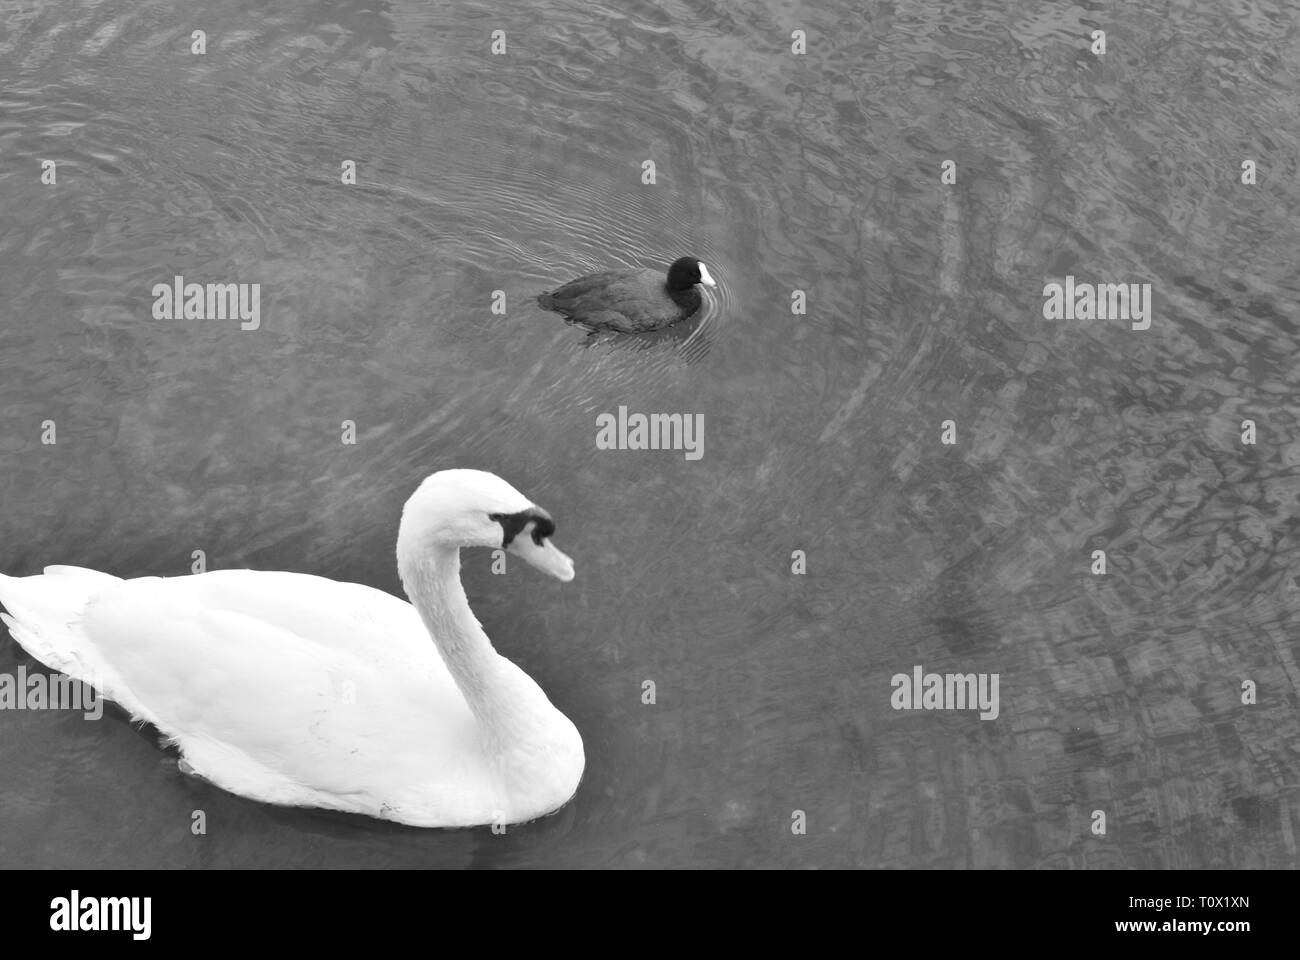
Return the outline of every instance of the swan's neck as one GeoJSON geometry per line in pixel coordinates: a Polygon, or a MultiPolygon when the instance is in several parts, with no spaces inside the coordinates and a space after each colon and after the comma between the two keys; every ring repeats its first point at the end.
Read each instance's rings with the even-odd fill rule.
{"type": "Polygon", "coordinates": [[[405,590],[421,616],[451,675],[479,723],[487,748],[499,749],[517,741],[529,725],[524,714],[530,705],[529,691],[520,689],[521,672],[496,652],[470,607],[460,579],[459,548],[452,546],[439,546],[415,559],[405,559],[399,565],[405,590]]]}

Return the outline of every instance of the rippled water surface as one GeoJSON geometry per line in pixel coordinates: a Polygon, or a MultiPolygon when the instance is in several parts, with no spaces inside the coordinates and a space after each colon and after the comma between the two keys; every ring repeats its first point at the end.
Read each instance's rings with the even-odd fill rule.
{"type": "MultiPolygon", "coordinates": [[[[1300,10],[1275,0],[1180,0],[1155,6],[929,0],[597,5],[554,0],[509,14],[494,3],[74,3],[0,4],[0,570],[21,575],[70,562],[127,576],[184,574],[200,548],[212,567],[289,568],[400,592],[392,550],[401,503],[425,473],[454,464],[497,471],[552,512],[579,577],[565,586],[518,567],[493,577],[485,550],[464,557],[470,601],[500,650],[528,671],[582,731],[589,760],[578,796],[556,816],[508,831],[422,831],[345,815],[265,807],[194,780],[117,710],[95,723],[68,712],[0,711],[0,863],[18,866],[502,866],[1295,867],[1300,826],[1299,589],[1300,422],[1297,302],[1300,10]],[[704,258],[718,282],[703,318],[644,341],[590,339],[531,301],[538,291],[602,266],[663,265],[685,252],[704,258]],[[1043,284],[1065,278],[1152,284],[1155,310],[1149,331],[1120,320],[1043,320],[1043,284]],[[913,669],[1000,675],[1000,715],[894,711],[889,679],[913,669]],[[704,415],[704,456],[596,449],[596,415],[618,409],[704,415]],[[152,285],[186,280],[261,283],[261,329],[221,320],[154,320],[152,285]],[[192,810],[207,811],[208,835],[190,835],[192,810]],[[505,30],[507,55],[489,55],[491,31],[505,30]],[[343,160],[357,162],[357,185],[339,183],[343,160]],[[1107,31],[1106,55],[1089,52],[1093,29],[1107,31]],[[1107,813],[1107,836],[1090,834],[1093,810],[1107,813]],[[39,182],[44,159],[57,161],[57,184],[39,182]],[[340,443],[341,421],[355,420],[358,443],[340,443]],[[207,54],[190,53],[194,29],[207,31],[207,54]],[[795,29],[807,31],[807,55],[790,53],[795,29]],[[1096,549],[1107,551],[1107,575],[1089,572],[1096,549]],[[792,551],[806,551],[807,575],[792,575],[792,551]],[[791,314],[793,290],[806,291],[807,314],[791,314]]],[[[37,665],[6,636],[0,673],[37,665]]]]}

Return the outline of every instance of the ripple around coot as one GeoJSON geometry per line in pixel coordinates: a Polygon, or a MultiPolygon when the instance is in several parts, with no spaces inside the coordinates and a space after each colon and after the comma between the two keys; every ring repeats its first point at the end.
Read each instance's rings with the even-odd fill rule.
{"type": "MultiPolygon", "coordinates": [[[[693,222],[675,211],[625,195],[614,195],[598,186],[553,182],[541,173],[527,181],[444,169],[440,171],[436,194],[394,183],[368,184],[355,190],[355,195],[391,212],[394,196],[406,206],[402,221],[421,224],[419,239],[424,242],[454,242],[464,247],[466,264],[497,274],[502,268],[502,254],[508,254],[535,268],[536,279],[542,283],[562,283],[585,272],[621,267],[660,266],[665,270],[676,257],[690,253],[710,263],[721,263],[712,246],[694,234],[693,222]]],[[[323,181],[313,181],[321,188],[329,185],[323,181]]]]}
{"type": "Polygon", "coordinates": [[[423,243],[452,244],[459,264],[497,277],[509,268],[509,259],[524,264],[519,284],[528,283],[527,297],[586,274],[608,269],[646,267],[665,271],[678,256],[694,255],[709,265],[719,286],[705,292],[703,311],[690,321],[699,328],[726,313],[733,297],[727,282],[727,264],[718,246],[698,231],[698,221],[686,212],[687,203],[667,191],[657,194],[648,187],[644,196],[600,183],[576,183],[540,170],[531,178],[489,176],[446,168],[440,172],[436,196],[398,185],[370,186],[364,197],[383,207],[391,207],[395,192],[407,206],[401,221],[409,225],[423,243]],[[431,213],[421,215],[420,206],[428,207],[431,213]]]}

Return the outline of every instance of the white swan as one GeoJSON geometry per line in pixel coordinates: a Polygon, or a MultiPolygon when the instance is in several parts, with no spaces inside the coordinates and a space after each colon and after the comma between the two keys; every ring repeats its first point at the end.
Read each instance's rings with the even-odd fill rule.
{"type": "Polygon", "coordinates": [[[528,821],[560,808],[575,792],[585,764],[581,736],[532,679],[496,652],[470,608],[459,578],[461,546],[502,547],[563,582],[574,578],[573,562],[548,541],[555,528],[549,516],[497,475],[456,468],[432,474],[404,506],[397,543],[398,568],[412,605],[373,588],[296,573],[228,570],[174,578],[123,579],[79,567],[48,566],[42,576],[0,577],[0,599],[10,614],[0,616],[20,645],[46,665],[84,681],[175,742],[192,771],[229,791],[267,803],[344,810],[418,826],[447,827],[528,821]]]}

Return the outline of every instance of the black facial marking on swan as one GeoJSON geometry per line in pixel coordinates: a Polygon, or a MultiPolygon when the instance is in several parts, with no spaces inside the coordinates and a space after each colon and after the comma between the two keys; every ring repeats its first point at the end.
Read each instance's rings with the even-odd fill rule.
{"type": "Polygon", "coordinates": [[[488,517],[502,526],[504,536],[502,547],[508,547],[519,532],[531,521],[536,522],[531,534],[534,544],[541,546],[544,539],[553,535],[557,527],[548,512],[539,507],[534,507],[512,514],[491,513],[488,517]]]}

